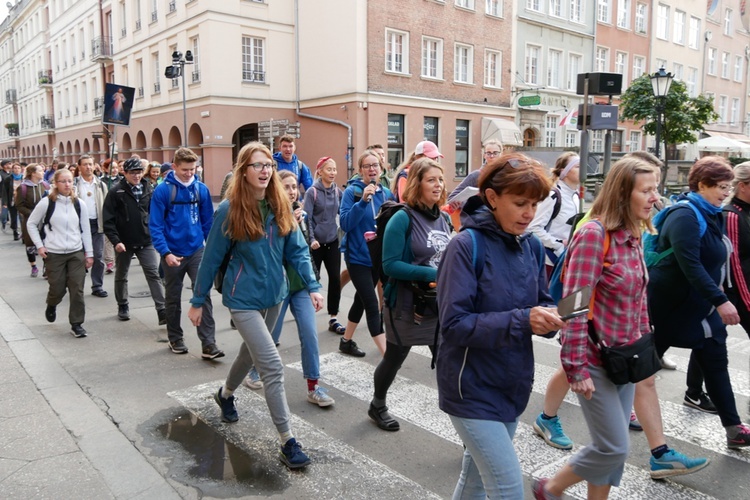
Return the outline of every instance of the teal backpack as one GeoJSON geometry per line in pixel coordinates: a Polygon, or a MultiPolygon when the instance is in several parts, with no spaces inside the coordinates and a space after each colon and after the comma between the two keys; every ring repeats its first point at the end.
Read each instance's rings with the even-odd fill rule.
{"type": "Polygon", "coordinates": [[[699,209],[687,199],[683,199],[664,209],[657,213],[652,219],[652,223],[656,231],[656,234],[644,233],[643,238],[643,249],[645,262],[648,268],[656,267],[665,257],[671,255],[674,251],[672,247],[660,252],[657,251],[659,238],[660,233],[666,218],[671,212],[686,205],[692,209],[696,215],[699,225],[699,238],[702,238],[706,231],[707,225],[705,218],[699,209]]]}

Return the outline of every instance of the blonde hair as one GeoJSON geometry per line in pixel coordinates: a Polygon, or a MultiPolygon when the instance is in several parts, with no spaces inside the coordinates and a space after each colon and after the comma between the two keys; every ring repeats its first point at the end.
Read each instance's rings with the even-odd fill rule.
{"type": "Polygon", "coordinates": [[[413,151],[408,158],[399,165],[393,174],[393,178],[392,179],[390,189],[394,194],[397,190],[398,179],[400,172],[407,168],[417,159],[416,155],[413,151]]]}
{"type": "MultiPolygon", "coordinates": [[[[66,169],[59,169],[54,172],[53,179],[53,186],[48,196],[51,202],[56,202],[58,197],[57,182],[61,176],[68,174],[73,178],[73,173],[66,169]]],[[[74,202],[77,198],[75,190],[71,189],[69,196],[74,202]]]]}
{"type": "MultiPolygon", "coordinates": [[[[425,157],[417,160],[412,164],[409,170],[404,190],[400,198],[409,206],[415,208],[424,208],[428,210],[433,209],[422,202],[421,183],[425,175],[431,168],[435,168],[439,169],[442,175],[444,171],[440,164],[429,158],[425,157]]],[[[437,206],[439,207],[446,203],[447,195],[447,189],[444,182],[441,193],[437,206]]]]}
{"type": "Polygon", "coordinates": [[[750,183],[750,161],[746,161],[737,165],[733,169],[734,174],[734,178],[732,181],[732,191],[731,196],[733,197],[736,195],[737,187],[740,183],[750,183]]]}

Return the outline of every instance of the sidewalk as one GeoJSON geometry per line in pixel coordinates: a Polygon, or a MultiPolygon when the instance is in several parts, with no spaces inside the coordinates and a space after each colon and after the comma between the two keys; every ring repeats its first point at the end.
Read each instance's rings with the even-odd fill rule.
{"type": "Polygon", "coordinates": [[[53,357],[5,301],[0,299],[0,434],[0,490],[4,499],[46,498],[87,499],[124,498],[180,498],[176,491],[147,461],[94,402],[53,357]]]}

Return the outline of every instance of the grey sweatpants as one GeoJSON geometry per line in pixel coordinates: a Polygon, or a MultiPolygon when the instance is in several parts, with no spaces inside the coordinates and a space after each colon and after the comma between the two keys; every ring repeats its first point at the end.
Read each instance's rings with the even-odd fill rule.
{"type": "Polygon", "coordinates": [[[273,422],[280,434],[287,432],[291,429],[289,410],[284,387],[284,368],[279,354],[271,335],[279,314],[281,303],[263,311],[230,309],[231,316],[238,331],[242,337],[243,343],[240,347],[237,357],[233,363],[226,381],[226,389],[233,391],[240,385],[251,367],[255,366],[263,382],[266,402],[273,422]]]}

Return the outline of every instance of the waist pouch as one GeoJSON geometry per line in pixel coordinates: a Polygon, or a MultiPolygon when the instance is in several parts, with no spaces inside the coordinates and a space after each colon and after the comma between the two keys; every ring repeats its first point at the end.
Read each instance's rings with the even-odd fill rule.
{"type": "Polygon", "coordinates": [[[655,347],[653,333],[647,333],[631,344],[610,347],[602,344],[598,339],[593,326],[593,322],[589,320],[588,327],[589,336],[600,351],[602,364],[610,380],[617,385],[622,385],[628,383],[636,383],[653,375],[662,368],[655,347]]]}

